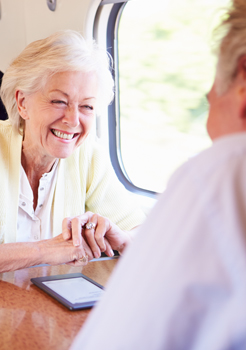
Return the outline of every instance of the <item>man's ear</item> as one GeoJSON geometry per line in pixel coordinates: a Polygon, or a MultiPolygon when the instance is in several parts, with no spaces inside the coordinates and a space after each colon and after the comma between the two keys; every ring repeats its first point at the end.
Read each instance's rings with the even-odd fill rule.
{"type": "Polygon", "coordinates": [[[237,65],[237,77],[236,75],[235,81],[238,87],[237,92],[238,90],[237,99],[237,100],[239,104],[239,113],[240,119],[243,124],[244,129],[246,130],[246,55],[242,55],[239,59],[237,65]]]}
{"type": "Polygon", "coordinates": [[[26,97],[24,93],[20,90],[17,90],[15,94],[16,103],[17,105],[18,111],[21,117],[25,120],[29,119],[27,112],[26,103],[26,97]]]}
{"type": "Polygon", "coordinates": [[[237,76],[238,76],[245,81],[246,81],[246,55],[242,55],[239,59],[238,61],[237,68],[237,76]]]}

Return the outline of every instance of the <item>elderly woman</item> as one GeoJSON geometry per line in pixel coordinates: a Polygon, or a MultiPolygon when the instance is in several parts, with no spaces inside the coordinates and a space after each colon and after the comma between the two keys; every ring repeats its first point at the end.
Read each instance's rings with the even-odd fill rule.
{"type": "Polygon", "coordinates": [[[92,43],[87,43],[79,33],[72,31],[60,31],[43,40],[39,40],[28,45],[12,63],[5,73],[2,83],[1,96],[9,117],[8,121],[0,122],[0,167],[1,171],[0,196],[0,272],[12,270],[43,263],[53,264],[68,263],[78,266],[85,264],[94,257],[98,258],[103,251],[109,256],[113,256],[113,249],[122,252],[131,238],[131,230],[140,224],[144,217],[122,185],[118,181],[101,146],[95,139],[92,132],[95,114],[108,104],[113,96],[113,83],[107,54],[92,43]]]}

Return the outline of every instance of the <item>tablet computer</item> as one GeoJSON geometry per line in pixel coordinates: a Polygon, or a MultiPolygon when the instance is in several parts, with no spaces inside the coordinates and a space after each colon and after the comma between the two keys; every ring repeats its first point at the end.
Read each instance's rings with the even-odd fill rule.
{"type": "Polygon", "coordinates": [[[42,277],[32,278],[31,281],[33,284],[37,286],[71,310],[76,310],[88,308],[92,307],[101,297],[104,292],[103,286],[92,280],[86,276],[80,273],[74,273],[72,274],[58,275],[42,277]]]}

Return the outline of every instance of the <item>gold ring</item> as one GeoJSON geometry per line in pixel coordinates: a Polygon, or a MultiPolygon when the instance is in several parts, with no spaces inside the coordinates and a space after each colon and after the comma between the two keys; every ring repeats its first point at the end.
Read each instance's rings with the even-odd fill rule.
{"type": "Polygon", "coordinates": [[[79,261],[84,263],[87,262],[88,258],[88,255],[87,255],[83,256],[83,257],[79,259],[79,261]]]}
{"type": "Polygon", "coordinates": [[[96,224],[92,222],[89,222],[85,225],[86,229],[90,230],[91,229],[95,229],[96,225],[96,224]]]}

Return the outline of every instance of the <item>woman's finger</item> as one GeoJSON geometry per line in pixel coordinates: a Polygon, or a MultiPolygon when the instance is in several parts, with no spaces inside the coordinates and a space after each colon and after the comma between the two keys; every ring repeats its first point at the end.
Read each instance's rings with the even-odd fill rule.
{"type": "Polygon", "coordinates": [[[110,223],[108,219],[104,217],[98,215],[97,221],[97,225],[95,233],[95,240],[97,244],[100,248],[102,252],[105,252],[107,248],[106,244],[105,243],[105,236],[110,228],[110,223]]]}
{"type": "Polygon", "coordinates": [[[111,246],[106,238],[105,239],[105,246],[106,244],[105,254],[110,257],[113,257],[114,255],[114,253],[111,246]]]}
{"type": "Polygon", "coordinates": [[[89,246],[95,258],[99,258],[101,255],[101,250],[97,243],[95,239],[95,233],[97,229],[97,224],[98,216],[99,215],[95,214],[91,217],[90,221],[85,224],[83,228],[84,228],[84,235],[85,239],[89,246]]]}
{"type": "Polygon", "coordinates": [[[79,216],[73,217],[68,217],[63,219],[62,226],[62,233],[64,240],[68,240],[71,239],[73,240],[73,244],[74,246],[78,246],[81,244],[82,240],[82,226],[90,220],[90,219],[94,214],[91,212],[87,212],[79,216]]]}
{"type": "Polygon", "coordinates": [[[76,246],[80,246],[82,242],[82,229],[81,224],[80,217],[77,216],[77,217],[72,218],[71,223],[71,227],[72,235],[73,245],[76,246]]]}
{"type": "Polygon", "coordinates": [[[71,227],[71,218],[69,217],[65,218],[64,218],[62,222],[62,235],[64,240],[68,240],[72,238],[71,227]]]}

